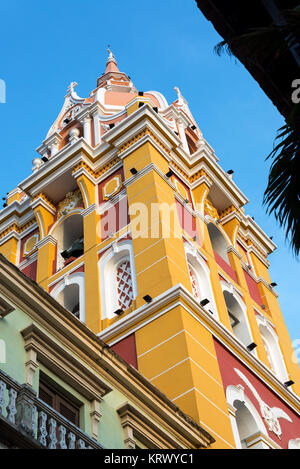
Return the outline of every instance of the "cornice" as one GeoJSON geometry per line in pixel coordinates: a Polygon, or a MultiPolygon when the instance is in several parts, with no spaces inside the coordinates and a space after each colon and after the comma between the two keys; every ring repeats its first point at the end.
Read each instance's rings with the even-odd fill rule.
{"type": "Polygon", "coordinates": [[[57,242],[57,240],[51,235],[47,235],[41,240],[36,243],[35,248],[38,250],[49,243],[53,245],[54,246],[56,246],[57,242]]]}
{"type": "Polygon", "coordinates": [[[84,209],[81,213],[82,217],[84,218],[94,212],[98,207],[98,205],[94,203],[95,204],[90,205],[88,208],[84,209]]]}
{"type": "Polygon", "coordinates": [[[184,307],[193,317],[209,330],[211,334],[225,346],[231,353],[239,358],[251,371],[256,376],[261,380],[275,393],[297,412],[299,411],[300,399],[293,393],[287,390],[281,382],[277,378],[260,360],[250,353],[247,349],[233,334],[196,302],[192,295],[180,284],[178,284],[154,299],[150,305],[144,305],[121,319],[98,334],[101,339],[112,345],[160,316],[179,305],[184,307]],[[169,305],[167,309],[163,310],[165,305],[169,305]]]}
{"type": "Polygon", "coordinates": [[[1,223],[9,217],[15,214],[19,217],[23,216],[26,211],[30,208],[30,200],[29,198],[25,201],[21,203],[18,200],[14,201],[0,211],[0,219],[1,223]]]}
{"type": "Polygon", "coordinates": [[[30,317],[42,332],[46,341],[50,334],[68,354],[72,354],[82,361],[88,362],[92,370],[100,373],[101,378],[105,379],[110,387],[115,387],[126,396],[128,396],[131,402],[137,404],[146,411],[150,410],[167,421],[171,419],[177,419],[183,425],[193,427],[195,432],[199,432],[199,438],[209,438],[208,432],[181,411],[176,405],[134,368],[120,357],[79,320],[71,313],[65,309],[44,290],[21,272],[2,255],[0,255],[0,291],[5,296],[17,307],[30,317]]]}
{"type": "Polygon", "coordinates": [[[227,215],[226,215],[222,218],[220,218],[220,222],[224,225],[229,222],[233,220],[233,219],[237,219],[238,222],[241,223],[243,218],[240,213],[235,210],[233,211],[227,215]]]}
{"type": "Polygon", "coordinates": [[[22,269],[26,267],[36,261],[38,256],[38,251],[35,251],[34,253],[29,256],[24,260],[18,265],[19,269],[22,269]]]}
{"type": "Polygon", "coordinates": [[[39,146],[36,150],[40,155],[44,155],[44,154],[48,149],[50,147],[53,145],[57,145],[62,139],[61,135],[57,132],[55,132],[52,134],[41,143],[43,144],[39,146]]]}
{"type": "Polygon", "coordinates": [[[170,156],[166,148],[161,144],[157,143],[158,137],[156,140],[154,137],[155,132],[153,132],[149,131],[154,134],[152,135],[148,133],[146,128],[139,133],[142,135],[139,139],[139,134],[136,134],[137,140],[133,143],[126,149],[118,153],[119,159],[123,160],[129,155],[143,145],[148,142],[150,142],[162,155],[169,163],[171,160],[170,156]]]}
{"type": "Polygon", "coordinates": [[[83,175],[88,179],[95,185],[97,184],[97,180],[94,176],[88,169],[83,166],[80,167],[72,172],[72,176],[76,179],[83,175]]]}
{"type": "Polygon", "coordinates": [[[32,190],[33,196],[38,194],[39,192],[43,192],[43,186],[52,180],[57,178],[57,169],[65,171],[69,168],[71,169],[77,163],[88,158],[88,160],[93,160],[93,150],[85,140],[81,137],[72,145],[65,146],[59,151],[46,163],[41,166],[38,171],[36,171],[19,184],[22,190],[27,194],[32,190]]]}
{"type": "MultiPolygon", "coordinates": [[[[166,145],[168,149],[181,144],[181,141],[170,128],[162,117],[158,114],[147,104],[144,105],[121,122],[108,133],[103,136],[103,140],[111,145],[115,145],[119,150],[129,139],[126,133],[133,127],[135,127],[135,134],[142,130],[146,126],[150,126],[150,122],[153,124],[152,129],[156,126],[157,131],[161,133],[162,143],[166,145]]],[[[132,129],[130,134],[133,135],[132,129]]]]}
{"type": "Polygon", "coordinates": [[[34,199],[31,203],[30,205],[32,209],[33,210],[41,206],[47,210],[47,211],[53,215],[57,214],[56,213],[56,209],[44,196],[40,195],[34,199]]]}
{"type": "Polygon", "coordinates": [[[64,377],[67,381],[73,380],[73,387],[77,388],[87,399],[101,401],[103,396],[112,391],[111,387],[101,380],[98,375],[89,368],[86,364],[81,362],[77,357],[53,339],[39,327],[35,324],[31,324],[24,329],[20,331],[25,343],[25,351],[32,350],[36,352],[38,362],[42,363],[51,368],[55,367],[57,373],[63,373],[64,377]]]}
{"type": "MultiPolygon", "coordinates": [[[[249,245],[248,248],[248,253],[254,252],[252,253],[267,267],[268,269],[270,264],[269,262],[259,251],[254,245],[249,245]]],[[[255,240],[252,241],[255,242],[255,240]]]]}
{"type": "Polygon", "coordinates": [[[237,256],[239,260],[242,260],[242,256],[239,252],[234,246],[231,245],[227,247],[227,253],[230,253],[231,252],[237,256]]]}
{"type": "Polygon", "coordinates": [[[260,277],[258,277],[256,281],[257,281],[257,283],[261,282],[277,299],[279,295],[271,286],[261,275],[260,277]]]}
{"type": "Polygon", "coordinates": [[[253,219],[250,215],[245,215],[244,219],[243,217],[242,227],[244,230],[245,234],[242,235],[247,239],[255,239],[259,246],[262,251],[268,254],[273,252],[277,247],[273,242],[253,219]]]}
{"type": "Polygon", "coordinates": [[[0,239],[0,246],[2,245],[11,239],[14,238],[18,241],[20,240],[20,235],[15,229],[11,229],[11,231],[1,238],[0,239]]]}

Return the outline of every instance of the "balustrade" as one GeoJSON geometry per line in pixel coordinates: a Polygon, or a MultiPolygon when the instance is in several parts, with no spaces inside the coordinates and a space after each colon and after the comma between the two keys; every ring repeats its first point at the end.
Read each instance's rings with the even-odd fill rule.
{"type": "Polygon", "coordinates": [[[36,393],[28,384],[20,385],[0,370],[0,418],[6,421],[18,431],[33,439],[42,447],[49,449],[102,449],[102,446],[87,434],[37,397],[36,393]]]}

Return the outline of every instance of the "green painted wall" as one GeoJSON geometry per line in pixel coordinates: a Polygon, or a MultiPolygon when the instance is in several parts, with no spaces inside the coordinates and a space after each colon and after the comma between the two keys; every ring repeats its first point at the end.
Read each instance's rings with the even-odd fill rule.
{"type": "MultiPolygon", "coordinates": [[[[32,323],[32,319],[19,309],[17,309],[0,321],[0,342],[5,345],[6,362],[0,362],[0,369],[21,384],[25,382],[25,368],[26,354],[24,348],[24,341],[20,332],[32,323]]],[[[99,426],[99,442],[106,448],[120,449],[124,448],[123,435],[123,430],[116,409],[125,402],[129,400],[117,390],[114,390],[105,397],[100,406],[102,417],[99,426]]],[[[33,387],[38,393],[39,383],[39,371],[43,372],[59,385],[83,404],[81,408],[80,417],[80,428],[87,433],[91,435],[90,416],[91,409],[89,401],[54,374],[54,373],[41,364],[35,373],[33,387]]],[[[111,387],[111,383],[106,383],[111,387]]]]}

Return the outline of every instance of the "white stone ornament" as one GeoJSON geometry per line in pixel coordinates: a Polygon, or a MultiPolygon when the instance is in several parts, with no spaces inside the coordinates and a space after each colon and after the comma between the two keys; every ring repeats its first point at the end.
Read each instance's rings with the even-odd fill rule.
{"type": "Polygon", "coordinates": [[[300,449],[300,438],[296,438],[296,439],[289,440],[288,447],[288,449],[300,449]]]}
{"type": "Polygon", "coordinates": [[[270,431],[277,435],[278,438],[281,439],[282,431],[280,426],[279,419],[282,418],[292,423],[291,418],[280,408],[275,407],[271,408],[269,405],[264,402],[254,387],[246,377],[241,371],[235,368],[234,370],[249,388],[259,404],[261,413],[268,427],[269,431],[270,431]]]}
{"type": "Polygon", "coordinates": [[[32,166],[33,164],[32,171],[34,172],[38,171],[38,170],[41,166],[42,165],[42,161],[41,159],[37,157],[32,160],[32,166]]]}
{"type": "Polygon", "coordinates": [[[69,138],[70,144],[72,144],[76,142],[79,138],[80,132],[78,128],[74,128],[70,130],[69,134],[69,138]]]}

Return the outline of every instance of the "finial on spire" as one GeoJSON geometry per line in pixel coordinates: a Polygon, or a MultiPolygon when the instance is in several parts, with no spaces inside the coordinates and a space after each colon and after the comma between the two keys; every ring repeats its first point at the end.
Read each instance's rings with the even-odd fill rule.
{"type": "Polygon", "coordinates": [[[117,62],[115,57],[111,50],[111,47],[109,43],[107,50],[108,54],[109,54],[106,65],[106,69],[105,73],[112,72],[119,72],[119,70],[117,66],[117,62]]]}
{"type": "Polygon", "coordinates": [[[184,99],[179,88],[178,87],[174,87],[174,89],[176,92],[178,96],[178,104],[179,106],[183,106],[185,100],[184,99]]]}
{"type": "Polygon", "coordinates": [[[114,61],[115,59],[114,54],[112,52],[110,48],[111,48],[110,44],[108,44],[108,47],[107,51],[109,54],[108,61],[113,59],[114,61]]]}

